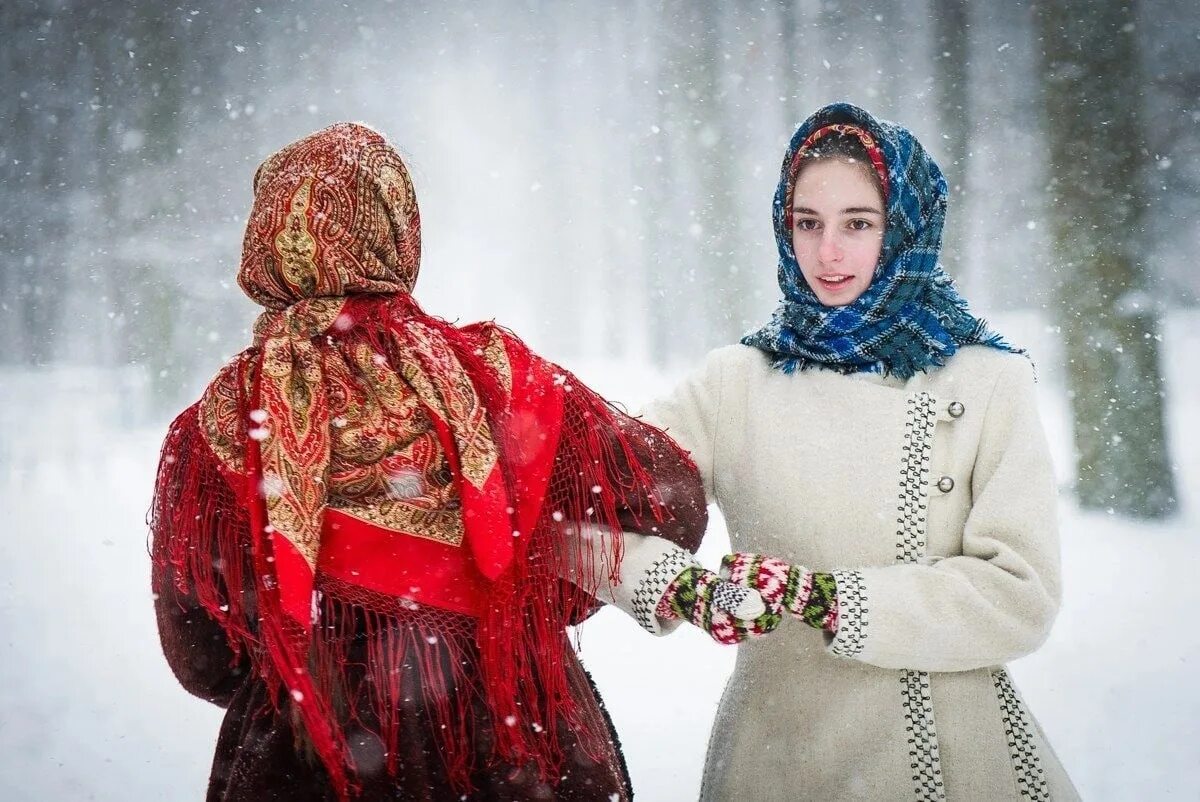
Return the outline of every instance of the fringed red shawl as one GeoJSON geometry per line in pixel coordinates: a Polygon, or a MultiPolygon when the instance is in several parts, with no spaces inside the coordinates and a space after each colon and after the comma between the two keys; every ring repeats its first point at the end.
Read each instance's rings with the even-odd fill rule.
{"type": "Polygon", "coordinates": [[[163,449],[151,519],[156,559],[223,629],[234,655],[244,654],[324,765],[339,798],[353,797],[359,786],[347,728],[371,726],[384,744],[387,771],[396,772],[400,667],[417,660],[443,760],[453,786],[469,792],[476,705],[487,710],[495,759],[532,767],[551,784],[561,768],[558,727],[570,727],[599,753],[607,734],[587,725],[568,689],[564,627],[587,616],[598,584],[616,576],[620,553],[602,553],[600,565],[579,565],[594,553],[563,533],[580,521],[618,529],[618,511],[661,521],[666,512],[653,487],[653,457],[637,456],[609,405],[563,370],[533,354],[514,334],[492,324],[457,327],[424,313],[410,296],[420,257],[419,215],[407,170],[396,152],[376,131],[342,123],[292,144],[264,162],[255,175],[255,203],[246,232],[239,284],[266,309],[255,326],[255,345],[231,361],[171,428],[163,449]],[[463,657],[422,667],[421,639],[463,657]],[[350,642],[366,639],[368,664],[356,673],[348,665],[350,642]],[[373,721],[352,720],[365,695],[373,721]]]}

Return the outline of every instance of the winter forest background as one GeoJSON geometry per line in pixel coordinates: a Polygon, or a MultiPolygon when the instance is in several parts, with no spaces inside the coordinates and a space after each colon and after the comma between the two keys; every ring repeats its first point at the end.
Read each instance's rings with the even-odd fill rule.
{"type": "MultiPolygon", "coordinates": [[[[1043,412],[1060,471],[1066,598],[1050,643],[1013,667],[1021,687],[1086,799],[1194,799],[1200,792],[1200,694],[1194,680],[1200,645],[1192,620],[1200,592],[1185,572],[1200,556],[1200,382],[1193,367],[1200,342],[1200,225],[1200,8],[1191,0],[997,2],[954,0],[651,2],[197,2],[4,0],[0,7],[0,511],[0,796],[7,800],[200,799],[221,713],[179,690],[158,650],[150,602],[144,520],[159,441],[171,416],[192,400],[223,361],[246,345],[255,309],[234,284],[253,168],[273,149],[339,119],[363,120],[382,130],[405,152],[417,185],[426,245],[417,296],[428,310],[452,319],[496,318],[603,391],[634,406],[666,390],[707,351],[766,319],[777,299],[769,205],[783,148],[795,124],[822,103],[844,98],[911,127],[939,160],[953,189],[944,261],[976,308],[1036,357],[1043,412]]],[[[655,642],[609,609],[585,628],[582,652],[617,720],[640,799],[694,800],[710,722],[733,656],[689,631],[655,642]]],[[[727,545],[718,516],[701,556],[713,567],[727,545]]]]}

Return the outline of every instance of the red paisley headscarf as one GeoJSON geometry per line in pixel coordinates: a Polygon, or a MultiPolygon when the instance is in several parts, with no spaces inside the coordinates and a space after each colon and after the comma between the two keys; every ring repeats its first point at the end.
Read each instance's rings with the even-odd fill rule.
{"type": "MultiPolygon", "coordinates": [[[[301,139],[268,158],[257,171],[238,281],[248,295],[266,308],[255,324],[255,344],[219,372],[196,407],[196,435],[177,424],[165,444],[151,525],[182,590],[191,591],[224,627],[233,650],[249,652],[255,669],[299,722],[342,798],[356,790],[354,761],[346,737],[348,627],[367,628],[371,693],[387,755],[397,755],[398,664],[432,638],[465,655],[424,673],[441,733],[440,748],[453,781],[464,788],[470,771],[471,687],[477,687],[493,724],[496,756],[519,765],[532,763],[549,779],[558,771],[558,721],[579,728],[564,669],[564,626],[586,614],[594,588],[563,583],[564,561],[591,559],[563,545],[562,526],[584,519],[616,529],[618,507],[660,518],[649,466],[638,462],[609,405],[560,369],[534,355],[515,335],[489,323],[458,328],[422,312],[410,295],[420,266],[420,222],[413,188],[403,160],[379,133],[360,125],[343,122],[301,139]],[[215,502],[218,478],[235,490],[236,509],[215,502]],[[249,530],[249,577],[243,574],[244,530],[249,530]],[[479,655],[474,670],[465,654],[479,655]],[[204,473],[211,462],[221,476],[204,473]]],[[[615,572],[620,554],[608,554],[605,566],[585,566],[572,574],[596,579],[615,572]]],[[[608,737],[583,730],[583,745],[608,737]]]]}

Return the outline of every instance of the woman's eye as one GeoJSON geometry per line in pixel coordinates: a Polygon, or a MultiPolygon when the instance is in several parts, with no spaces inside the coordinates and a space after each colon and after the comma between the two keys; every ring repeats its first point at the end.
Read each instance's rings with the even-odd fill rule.
{"type": "Polygon", "coordinates": [[[818,227],[818,221],[811,219],[802,219],[797,221],[796,222],[795,226],[798,230],[805,231],[815,231],[818,227]]]}
{"type": "Polygon", "coordinates": [[[868,230],[873,227],[871,221],[863,219],[854,219],[849,222],[848,226],[851,230],[860,231],[868,230]]]}

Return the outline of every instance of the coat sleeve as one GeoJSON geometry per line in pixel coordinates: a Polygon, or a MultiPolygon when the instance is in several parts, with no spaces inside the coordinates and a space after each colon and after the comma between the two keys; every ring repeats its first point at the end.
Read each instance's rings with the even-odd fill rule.
{"type": "MultiPolygon", "coordinates": [[[[692,503],[702,506],[715,501],[716,445],[719,414],[721,410],[722,373],[721,349],[708,353],[703,365],[692,372],[667,395],[647,405],[642,418],[690,454],[700,481],[701,497],[692,503]]],[[[693,542],[683,543],[677,538],[666,539],[626,531],[623,535],[624,554],[620,582],[609,588],[613,604],[634,618],[643,629],[654,635],[666,635],[678,627],[679,619],[663,620],[654,615],[659,601],[681,570],[697,564],[694,554],[702,539],[697,536],[693,542]]]]}
{"type": "Polygon", "coordinates": [[[163,449],[151,519],[152,588],[160,642],[168,664],[182,686],[193,695],[226,708],[250,668],[246,654],[237,655],[227,641],[226,630],[197,599],[195,581],[179,581],[184,562],[179,556],[181,543],[185,552],[195,543],[214,544],[213,565],[223,564],[214,548],[218,540],[214,533],[195,532],[195,526],[228,526],[220,516],[192,514],[193,509],[236,509],[235,499],[216,466],[214,457],[199,441],[196,407],[191,407],[172,424],[163,449]]]}
{"type": "Polygon", "coordinates": [[[564,536],[579,553],[592,555],[568,563],[569,570],[577,570],[580,565],[603,565],[602,554],[614,552],[614,540],[620,540],[621,561],[617,579],[603,575],[598,582],[584,583],[589,587],[595,586],[597,600],[611,604],[631,616],[647,631],[659,635],[672,631],[679,622],[659,620],[653,611],[670,582],[686,567],[695,563],[693,552],[700,546],[708,521],[707,504],[700,474],[693,459],[663,431],[641,420],[618,414],[617,423],[634,459],[649,469],[653,482],[652,492],[666,514],[661,521],[645,516],[634,515],[632,507],[644,510],[649,507],[645,498],[629,499],[631,507],[617,509],[622,531],[611,531],[592,526],[565,527],[564,536]]]}
{"type": "Polygon", "coordinates": [[[192,593],[181,593],[174,584],[170,568],[164,568],[162,579],[156,579],[155,609],[161,646],[166,660],[179,682],[189,693],[224,708],[228,707],[235,693],[244,681],[249,662],[243,654],[239,660],[228,646],[224,630],[198,603],[192,593]]]}
{"type": "Polygon", "coordinates": [[[1045,435],[1037,412],[1032,368],[1027,359],[1007,359],[986,410],[971,485],[973,503],[962,533],[962,554],[927,564],[914,563],[835,572],[838,596],[838,629],[827,645],[830,652],[881,667],[945,672],[970,670],[1000,664],[1035,651],[1048,635],[1060,602],[1060,561],[1056,514],[1056,488],[1045,435]]]}

